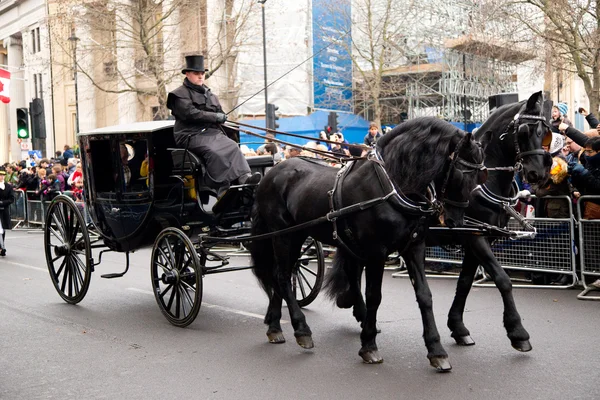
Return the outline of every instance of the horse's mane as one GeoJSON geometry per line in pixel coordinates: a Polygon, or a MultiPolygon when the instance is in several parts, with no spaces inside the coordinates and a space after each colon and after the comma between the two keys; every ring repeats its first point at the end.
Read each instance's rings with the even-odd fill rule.
{"type": "Polygon", "coordinates": [[[457,143],[460,138],[464,137],[465,133],[446,121],[431,117],[423,117],[409,120],[397,126],[377,141],[377,148],[385,162],[386,168],[390,176],[405,194],[422,194],[426,186],[436,178],[442,172],[449,155],[453,151],[451,147],[452,139],[457,143]]]}

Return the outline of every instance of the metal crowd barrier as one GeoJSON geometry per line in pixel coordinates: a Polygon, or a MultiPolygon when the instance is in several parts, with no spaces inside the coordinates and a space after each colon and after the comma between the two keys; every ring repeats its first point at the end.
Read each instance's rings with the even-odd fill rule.
{"type": "Polygon", "coordinates": [[[596,200],[600,205],[600,196],[583,196],[579,198],[577,205],[577,209],[579,220],[579,241],[580,245],[579,252],[581,267],[581,279],[584,289],[577,297],[583,300],[600,300],[600,295],[587,295],[591,292],[598,289],[588,285],[588,283],[600,278],[600,219],[584,219],[584,206],[587,200],[596,200]]]}
{"type": "MultiPolygon", "coordinates": [[[[514,287],[543,288],[570,288],[577,284],[575,242],[575,218],[529,218],[525,220],[536,228],[537,234],[534,239],[523,238],[514,240],[507,238],[497,239],[492,246],[492,250],[498,261],[504,269],[531,272],[542,272],[569,276],[569,283],[565,285],[535,285],[524,279],[512,279],[520,284],[514,287]]],[[[458,246],[453,248],[443,247],[427,247],[426,252],[426,261],[450,264],[461,265],[464,257],[462,247],[458,246]]],[[[494,287],[494,284],[486,283],[489,279],[479,267],[477,274],[483,278],[474,282],[474,286],[485,287],[494,287]]],[[[544,196],[542,200],[553,199],[563,199],[568,205],[570,213],[573,216],[572,202],[568,196],[544,196]]],[[[457,278],[458,274],[453,274],[441,272],[428,271],[427,277],[445,277],[457,278]]],[[[514,231],[523,231],[522,227],[516,220],[511,218],[507,228],[514,231]]],[[[392,275],[396,277],[404,277],[405,273],[400,272],[392,275]]]]}
{"type": "Polygon", "coordinates": [[[42,201],[34,191],[27,191],[26,201],[27,207],[27,221],[29,225],[36,225],[42,227],[44,226],[46,212],[50,203],[51,202],[46,201],[42,201]]]}
{"type": "Polygon", "coordinates": [[[13,223],[13,229],[17,229],[21,224],[26,225],[27,221],[27,205],[25,196],[25,192],[20,190],[14,190],[15,201],[11,204],[9,208],[10,210],[11,220],[13,223]]]}

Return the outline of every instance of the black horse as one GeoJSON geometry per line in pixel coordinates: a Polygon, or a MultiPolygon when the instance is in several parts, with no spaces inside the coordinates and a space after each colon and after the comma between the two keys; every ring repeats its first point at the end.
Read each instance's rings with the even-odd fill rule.
{"type": "MultiPolygon", "coordinates": [[[[542,92],[534,93],[527,101],[499,107],[479,129],[475,137],[480,137],[485,149],[485,163],[491,174],[486,183],[472,193],[467,215],[480,221],[500,227],[507,227],[510,216],[505,207],[515,203],[515,195],[513,183],[514,174],[522,168],[522,177],[534,186],[541,186],[548,180],[552,161],[550,154],[541,149],[542,143],[550,132],[544,112],[549,116],[549,104],[544,102],[542,92]]],[[[523,326],[512,295],[512,285],[509,277],[495,257],[491,249],[491,239],[479,236],[455,237],[436,235],[428,235],[428,244],[462,244],[465,253],[453,303],[449,312],[447,325],[451,331],[451,335],[459,345],[471,345],[475,344],[463,322],[463,315],[467,297],[471,288],[478,265],[482,265],[487,274],[492,278],[501,294],[504,305],[504,325],[512,345],[516,349],[523,352],[530,351],[532,347],[529,341],[530,336],[523,326]]]]}
{"type": "MultiPolygon", "coordinates": [[[[536,92],[526,101],[503,106],[497,109],[479,129],[475,136],[480,140],[485,150],[485,164],[490,175],[486,183],[476,188],[471,195],[466,215],[482,222],[500,227],[507,227],[510,216],[505,207],[515,204],[515,187],[513,183],[515,173],[521,172],[523,177],[530,183],[537,186],[542,185],[548,180],[552,157],[540,147],[550,132],[546,117],[550,112],[551,103],[544,102],[542,92],[536,92]]],[[[491,240],[482,236],[469,236],[440,234],[432,231],[427,234],[426,242],[428,246],[449,245],[462,245],[465,253],[455,297],[449,313],[447,324],[451,331],[451,335],[459,345],[471,345],[475,344],[463,322],[463,315],[467,297],[471,288],[478,265],[482,265],[487,273],[492,277],[502,296],[504,304],[504,324],[513,348],[525,352],[532,349],[528,333],[523,326],[512,295],[512,285],[509,277],[496,259],[491,249],[491,240]]],[[[353,290],[345,294],[345,303],[339,305],[344,308],[354,307],[354,314],[359,322],[364,322],[363,311],[365,306],[360,291],[353,290]]],[[[349,279],[357,279],[360,286],[360,276],[353,275],[349,279]]]]}
{"type": "Polygon", "coordinates": [[[424,236],[430,216],[443,208],[447,226],[461,226],[470,191],[484,178],[483,149],[473,138],[446,122],[432,118],[422,118],[403,123],[378,141],[379,153],[372,153],[368,159],[352,162],[340,170],[304,159],[294,158],[281,163],[268,172],[257,189],[252,219],[252,235],[268,234],[301,224],[311,225],[299,230],[279,234],[265,240],[254,240],[249,247],[254,265],[254,272],[270,299],[265,321],[268,326],[267,336],[272,344],[285,342],[280,324],[282,299],[287,303],[297,343],[304,348],[313,348],[312,333],[292,292],[291,273],[305,239],[309,236],[339,248],[334,263],[338,272],[328,281],[334,296],[342,295],[353,282],[347,278],[366,268],[367,305],[360,317],[364,320],[359,354],[367,364],[382,362],[376,346],[376,315],[381,299],[381,286],[386,257],[395,250],[406,254],[407,263],[423,318],[425,340],[431,365],[441,370],[451,369],[439,337],[432,310],[431,294],[424,275],[424,236]],[[329,223],[310,224],[327,214],[329,223]],[[436,191],[440,199],[434,201],[436,191]]]}

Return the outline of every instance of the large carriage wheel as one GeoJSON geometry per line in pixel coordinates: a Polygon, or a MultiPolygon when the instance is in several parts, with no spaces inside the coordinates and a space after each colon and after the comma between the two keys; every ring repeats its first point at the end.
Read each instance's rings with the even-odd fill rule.
{"type": "Polygon", "coordinates": [[[44,244],[47,264],[52,281],[58,293],[67,303],[76,304],[84,298],[88,290],[91,278],[93,264],[89,234],[84,218],[76,204],[71,198],[60,195],[54,199],[48,208],[45,221],[44,244]]]}
{"type": "Polygon", "coordinates": [[[184,327],[193,322],[199,311],[202,298],[202,275],[198,255],[191,241],[181,230],[174,228],[166,228],[159,234],[153,246],[151,271],[153,290],[158,304],[165,317],[175,326],[184,327]]]}
{"type": "Polygon", "coordinates": [[[321,243],[309,237],[303,245],[300,257],[296,263],[292,272],[292,288],[299,305],[302,307],[309,305],[315,300],[321,289],[325,272],[325,263],[323,251],[321,243]]]}

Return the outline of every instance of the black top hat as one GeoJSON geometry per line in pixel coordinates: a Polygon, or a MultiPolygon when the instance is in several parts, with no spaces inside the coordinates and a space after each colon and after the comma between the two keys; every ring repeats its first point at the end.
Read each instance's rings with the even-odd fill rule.
{"type": "Polygon", "coordinates": [[[204,72],[209,71],[204,66],[204,56],[200,55],[191,55],[185,57],[186,67],[182,71],[182,75],[189,71],[204,72]]]}

